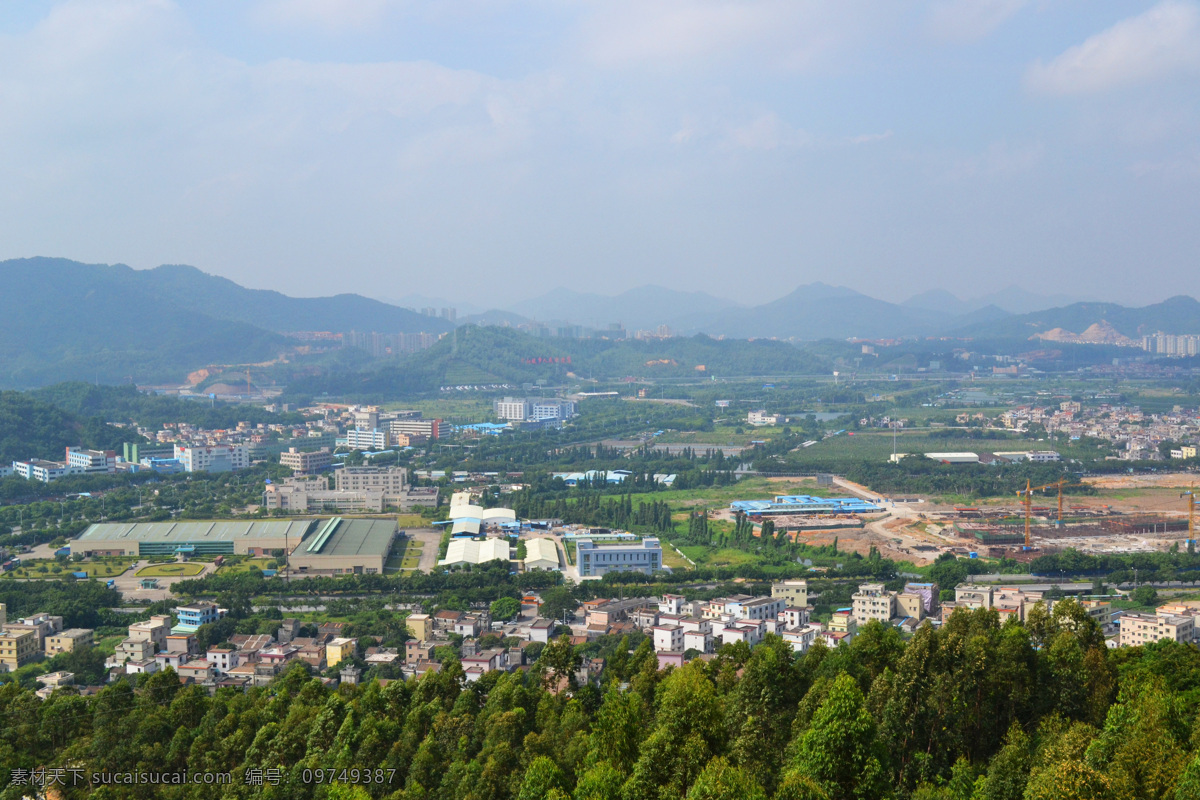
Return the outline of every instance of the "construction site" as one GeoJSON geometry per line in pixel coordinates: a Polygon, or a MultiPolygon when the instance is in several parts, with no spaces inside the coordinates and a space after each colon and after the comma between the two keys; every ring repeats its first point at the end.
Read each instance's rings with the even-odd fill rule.
{"type": "MultiPolygon", "coordinates": [[[[886,557],[924,565],[946,552],[966,557],[1008,558],[1023,562],[1070,548],[1092,554],[1161,551],[1176,545],[1182,548],[1195,539],[1195,490],[1191,488],[1197,476],[1181,474],[1148,476],[1106,476],[1073,483],[1065,480],[1041,486],[1015,486],[1011,501],[996,497],[975,505],[945,505],[919,498],[887,501],[883,514],[778,515],[774,526],[787,532],[796,540],[815,545],[828,544],[836,538],[840,549],[865,553],[874,546],[886,557]]],[[[868,488],[840,480],[841,486],[866,499],[879,497],[868,488]]]]}

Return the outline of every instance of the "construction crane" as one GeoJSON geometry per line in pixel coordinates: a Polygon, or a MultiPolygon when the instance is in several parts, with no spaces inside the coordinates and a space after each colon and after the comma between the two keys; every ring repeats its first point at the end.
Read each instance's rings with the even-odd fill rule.
{"type": "Polygon", "coordinates": [[[1057,519],[1060,524],[1063,520],[1063,488],[1071,482],[1064,478],[1056,482],[1034,487],[1028,479],[1026,488],[1017,492],[1024,505],[1025,547],[1028,548],[1032,546],[1031,535],[1032,497],[1034,492],[1053,488],[1058,490],[1058,496],[1057,519]]]}
{"type": "Polygon", "coordinates": [[[1188,501],[1188,537],[1189,543],[1195,541],[1195,516],[1196,494],[1195,486],[1193,488],[1181,493],[1180,497],[1186,497],[1188,501]]]}

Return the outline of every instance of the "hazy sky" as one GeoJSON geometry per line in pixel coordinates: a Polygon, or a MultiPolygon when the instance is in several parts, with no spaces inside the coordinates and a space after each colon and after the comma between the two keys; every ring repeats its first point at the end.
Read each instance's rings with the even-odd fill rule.
{"type": "Polygon", "coordinates": [[[307,295],[349,291],[391,298],[418,291],[493,306],[561,286],[612,293],[650,282],[702,289],[744,301],[772,298],[817,279],[896,300],[937,285],[967,296],[1007,285],[1142,303],[1200,288],[1200,1],[1114,2],[1103,0],[291,0],[4,2],[0,15],[0,258],[43,254],[130,264],[188,263],[249,285],[307,295]]]}

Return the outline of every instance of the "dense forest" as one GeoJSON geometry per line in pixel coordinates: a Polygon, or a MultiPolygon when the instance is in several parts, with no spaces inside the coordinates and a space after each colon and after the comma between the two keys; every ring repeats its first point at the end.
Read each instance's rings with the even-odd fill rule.
{"type": "Polygon", "coordinates": [[[73,414],[24,392],[2,391],[0,395],[0,464],[7,464],[14,460],[37,458],[63,460],[67,446],[81,446],[102,449],[119,449],[123,441],[141,441],[136,433],[108,425],[98,417],[73,414]]]}
{"type": "Polygon", "coordinates": [[[906,644],[895,630],[871,622],[850,645],[830,650],[818,644],[800,658],[774,636],[754,648],[726,646],[713,660],[661,671],[648,642],[610,652],[602,686],[574,684],[581,655],[564,638],[545,647],[528,671],[489,674],[469,684],[454,658],[419,680],[327,688],[298,665],[265,688],[216,692],[180,685],[171,671],[152,675],[136,688],[123,680],[90,698],[61,690],[43,703],[14,683],[0,688],[0,797],[15,798],[30,793],[28,770],[63,768],[61,797],[268,798],[349,798],[574,800],[788,800],[906,798],[925,800],[1150,800],[1194,800],[1200,793],[1200,650],[1168,642],[1111,652],[1078,604],[1064,600],[1049,614],[1037,607],[1026,624],[1000,623],[995,611],[958,612],[940,630],[925,626],[906,644]],[[133,771],[186,772],[229,773],[229,785],[92,787],[93,774],[133,771]]]}
{"type": "Polygon", "coordinates": [[[116,386],[91,384],[77,381],[57,384],[32,391],[32,396],[74,415],[105,420],[109,422],[134,423],[153,429],[161,428],[164,422],[182,422],[208,429],[227,429],[235,427],[238,422],[291,424],[302,423],[305,417],[298,413],[278,413],[265,410],[262,406],[251,404],[211,403],[143,392],[133,385],[116,386]]]}

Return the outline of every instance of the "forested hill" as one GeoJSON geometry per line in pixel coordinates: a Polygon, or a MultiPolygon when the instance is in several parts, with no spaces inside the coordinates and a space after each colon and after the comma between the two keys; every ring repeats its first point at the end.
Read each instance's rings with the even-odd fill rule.
{"type": "Polygon", "coordinates": [[[117,386],[92,384],[80,382],[64,382],[29,392],[35,398],[58,407],[67,413],[83,417],[95,417],[109,422],[132,423],[155,429],[168,422],[182,422],[208,429],[229,429],[244,421],[252,423],[303,423],[303,414],[268,412],[260,405],[221,403],[210,405],[208,401],[191,400],[145,392],[132,385],[117,386]]]}
{"type": "Polygon", "coordinates": [[[288,390],[299,394],[335,393],[364,398],[432,393],[447,385],[508,383],[514,386],[543,379],[553,383],[574,380],[615,380],[628,376],[654,378],[767,375],[825,372],[828,365],[821,359],[788,343],[766,340],[718,340],[703,336],[647,340],[539,338],[511,328],[465,326],[447,335],[432,347],[382,368],[361,372],[337,372],[291,384],[288,390]]]}
{"type": "Polygon", "coordinates": [[[28,394],[14,391],[1,391],[0,396],[0,464],[6,465],[17,459],[37,458],[63,460],[67,446],[81,446],[99,449],[119,449],[123,441],[141,441],[135,433],[108,425],[99,417],[72,414],[28,394]]]}
{"type": "Polygon", "coordinates": [[[237,798],[450,800],[936,800],[1195,800],[1200,794],[1200,650],[1170,641],[1111,652],[1079,604],[1065,600],[1049,615],[1036,608],[1025,626],[1011,620],[1001,627],[996,610],[956,612],[942,629],[923,626],[907,644],[894,629],[872,621],[850,644],[831,651],[818,644],[799,659],[774,635],[750,651],[744,644],[725,647],[714,659],[660,672],[649,641],[609,643],[603,687],[573,685],[583,651],[563,639],[548,644],[528,672],[491,672],[468,684],[456,660],[418,680],[326,688],[299,664],[267,686],[243,692],[180,685],[171,670],[144,677],[136,690],[124,679],[87,699],[62,689],[43,702],[11,682],[0,689],[0,777],[9,798],[34,793],[23,782],[34,768],[80,770],[80,785],[63,789],[63,797],[237,798]],[[101,774],[136,772],[228,774],[228,784],[140,787],[145,792],[89,785],[101,774]]]}
{"type": "Polygon", "coordinates": [[[181,265],[140,271],[123,265],[91,265],[52,257],[0,261],[0,313],[6,323],[0,328],[0,387],[25,388],[66,380],[84,380],[111,383],[181,381],[190,371],[213,364],[242,364],[269,361],[293,348],[297,342],[277,333],[297,330],[415,332],[441,333],[451,327],[450,323],[355,295],[326,298],[291,298],[276,292],[250,290],[224,279],[181,265]]]}

